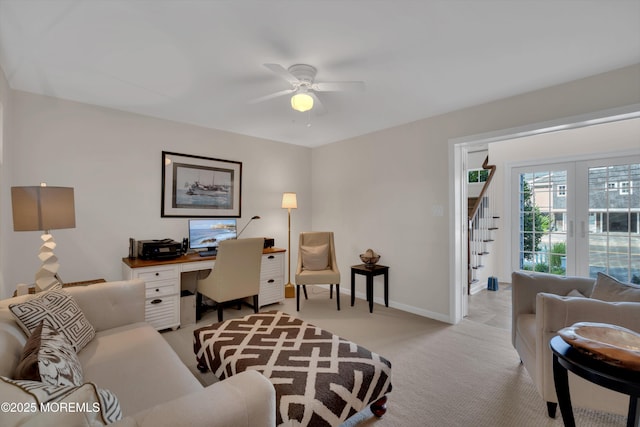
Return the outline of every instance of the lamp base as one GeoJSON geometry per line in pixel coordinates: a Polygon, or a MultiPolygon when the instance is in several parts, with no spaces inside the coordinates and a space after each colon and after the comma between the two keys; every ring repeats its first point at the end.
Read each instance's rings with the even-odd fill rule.
{"type": "Polygon", "coordinates": [[[291,283],[287,283],[285,286],[285,298],[294,298],[295,296],[295,288],[293,284],[291,283]]]}
{"type": "Polygon", "coordinates": [[[41,235],[41,240],[44,242],[40,248],[38,257],[42,262],[42,264],[35,276],[35,286],[36,292],[40,292],[48,290],[62,284],[59,280],[57,273],[59,266],[58,260],[53,251],[56,246],[52,235],[46,232],[41,235]]]}

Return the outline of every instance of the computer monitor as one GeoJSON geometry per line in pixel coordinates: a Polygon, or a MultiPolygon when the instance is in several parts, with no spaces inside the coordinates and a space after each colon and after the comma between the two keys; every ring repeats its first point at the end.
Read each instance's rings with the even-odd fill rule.
{"type": "Polygon", "coordinates": [[[212,250],[218,247],[220,241],[231,239],[235,239],[237,234],[237,228],[236,219],[223,219],[218,218],[214,219],[189,219],[189,247],[193,250],[201,249],[212,250]]]}

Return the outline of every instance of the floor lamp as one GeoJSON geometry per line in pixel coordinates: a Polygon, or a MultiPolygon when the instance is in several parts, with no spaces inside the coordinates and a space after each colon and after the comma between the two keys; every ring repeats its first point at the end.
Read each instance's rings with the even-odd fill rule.
{"type": "Polygon", "coordinates": [[[57,273],[59,268],[58,259],[53,252],[56,246],[50,230],[54,229],[75,228],[74,188],[64,187],[48,187],[43,182],[40,186],[18,187],[12,187],[11,191],[14,231],[43,231],[41,238],[43,242],[38,255],[42,264],[35,277],[35,291],[40,292],[50,288],[58,283],[63,284],[57,273]]]}
{"type": "Polygon", "coordinates": [[[295,290],[294,286],[291,282],[290,277],[291,279],[291,209],[297,209],[297,200],[296,193],[284,192],[282,199],[282,209],[288,209],[288,281],[285,287],[285,298],[291,298],[295,297],[295,290]]]}

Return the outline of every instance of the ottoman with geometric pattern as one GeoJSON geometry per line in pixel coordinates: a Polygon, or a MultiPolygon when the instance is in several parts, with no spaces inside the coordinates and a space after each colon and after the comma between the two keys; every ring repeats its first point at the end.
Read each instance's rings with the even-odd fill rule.
{"type": "Polygon", "coordinates": [[[386,394],[391,391],[391,365],[388,360],[354,343],[280,311],[271,311],[229,320],[194,330],[194,349],[200,370],[205,371],[210,369],[220,380],[247,370],[259,371],[272,382],[276,391],[277,426],[299,425],[304,426],[338,426],[350,417],[369,406],[374,414],[380,418],[386,410],[386,394]]]}

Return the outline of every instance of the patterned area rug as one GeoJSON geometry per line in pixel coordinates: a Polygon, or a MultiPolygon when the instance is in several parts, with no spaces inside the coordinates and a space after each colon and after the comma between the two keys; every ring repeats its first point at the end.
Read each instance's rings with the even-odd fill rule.
{"type": "Polygon", "coordinates": [[[249,369],[260,371],[272,382],[276,390],[277,422],[279,426],[299,425],[304,426],[338,426],[350,417],[378,400],[391,391],[391,365],[388,360],[356,344],[308,323],[279,311],[272,311],[230,320],[194,330],[194,347],[199,367],[206,367],[221,379],[249,369]]]}

